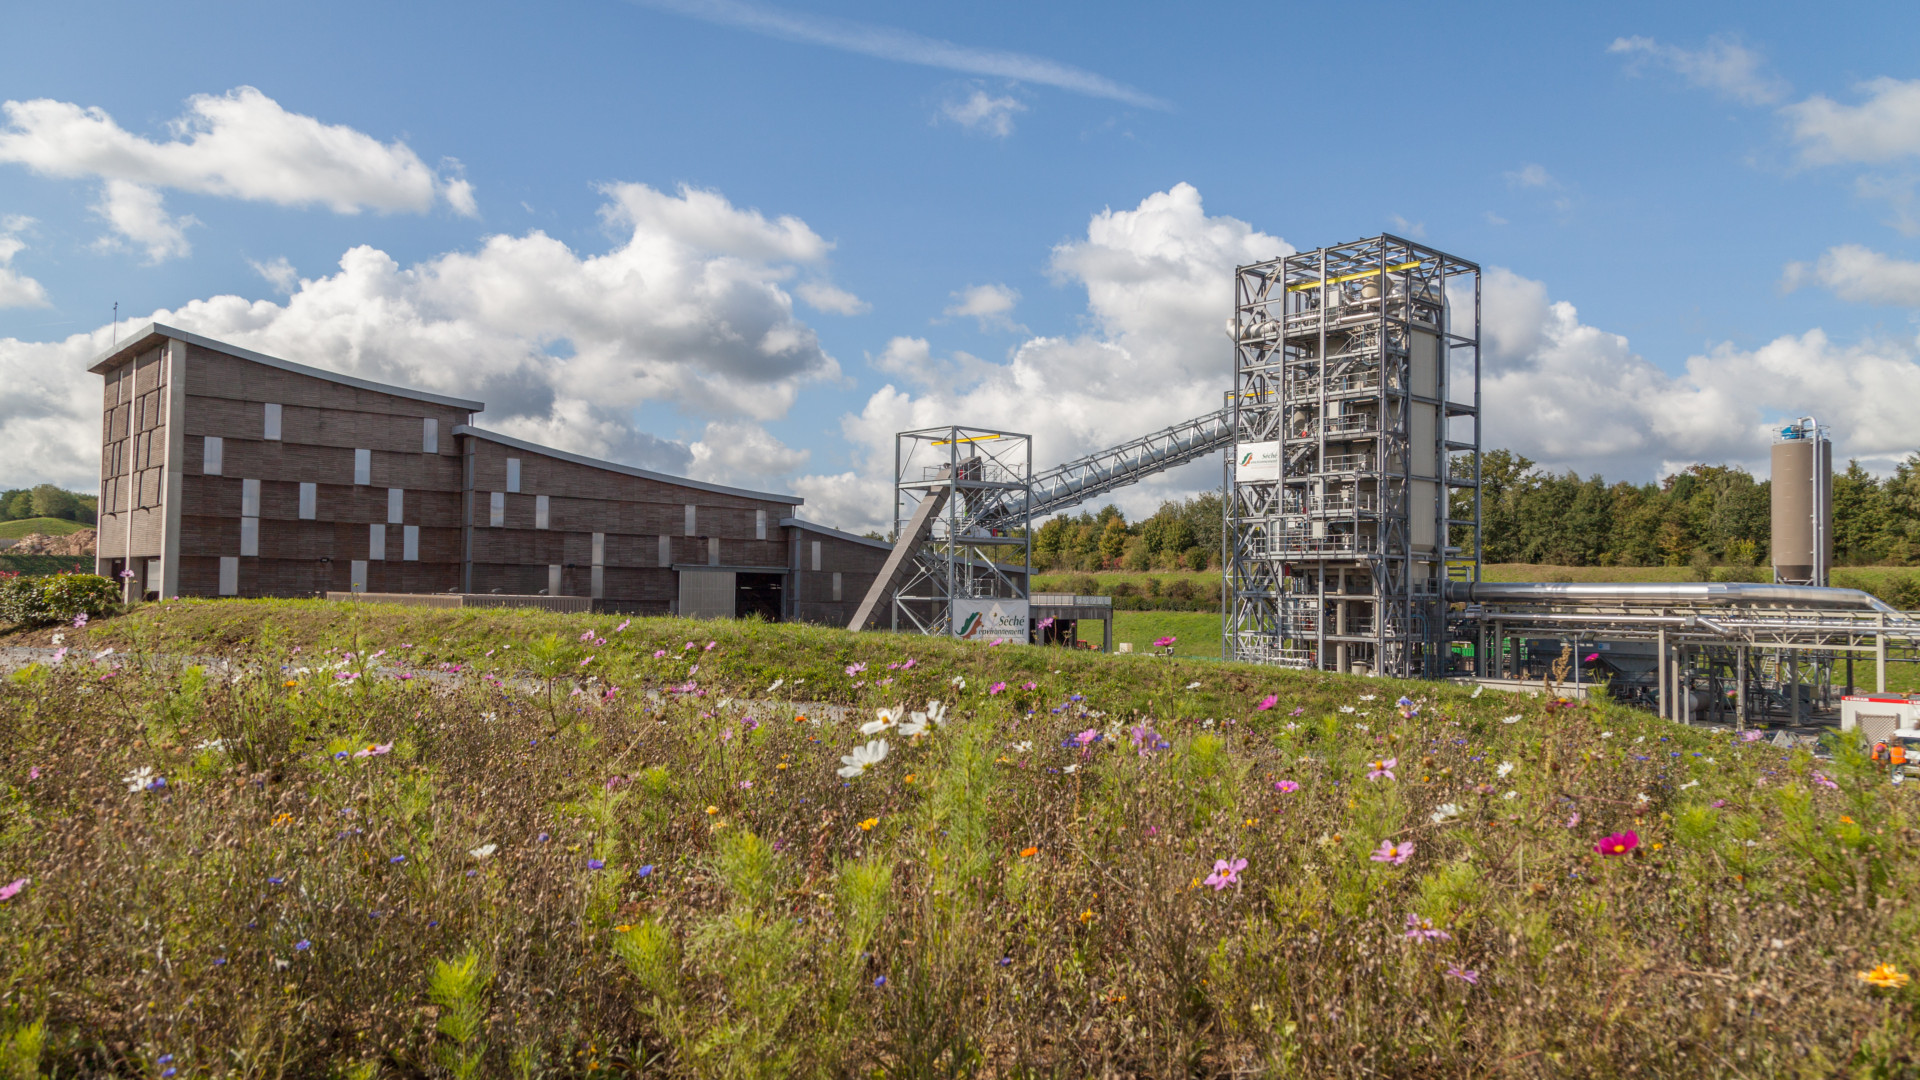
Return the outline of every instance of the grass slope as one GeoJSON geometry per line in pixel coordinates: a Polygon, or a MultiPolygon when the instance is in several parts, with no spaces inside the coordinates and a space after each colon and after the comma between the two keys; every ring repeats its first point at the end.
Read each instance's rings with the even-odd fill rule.
{"type": "Polygon", "coordinates": [[[167,665],[33,667],[0,685],[0,880],[27,879],[0,908],[0,1042],[44,1020],[43,1070],[54,1075],[735,1076],[963,1075],[1614,1076],[1906,1075],[1914,1070],[1916,987],[1873,988],[1857,972],[1920,961],[1914,788],[1889,788],[1851,751],[1829,764],[1609,708],[1215,663],[1006,647],[799,627],[287,602],[168,602],[65,635],[82,652],[217,653],[247,662],[230,678],[167,665]],[[878,706],[946,704],[946,719],[849,781],[835,773],[878,706]],[[850,720],[773,702],[788,695],[854,706],[850,720]],[[1597,840],[1632,829],[1632,854],[1598,854],[1597,840]]]}
{"type": "Polygon", "coordinates": [[[32,534],[55,536],[69,535],[92,526],[70,520],[47,517],[32,518],[0,521],[0,539],[17,539],[32,534]]]}
{"type": "Polygon", "coordinates": [[[94,556],[24,555],[8,555],[4,549],[0,549],[0,570],[34,576],[64,573],[92,573],[95,568],[94,556]]]}

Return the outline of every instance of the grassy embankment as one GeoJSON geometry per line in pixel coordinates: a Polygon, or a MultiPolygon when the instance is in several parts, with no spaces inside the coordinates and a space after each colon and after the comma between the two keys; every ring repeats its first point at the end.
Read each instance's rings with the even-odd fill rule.
{"type": "Polygon", "coordinates": [[[92,526],[66,519],[46,517],[0,521],[0,539],[16,539],[32,534],[66,536],[92,526]]]}
{"type": "Polygon", "coordinates": [[[1561,706],[1436,686],[783,626],[286,602],[169,602],[66,635],[78,653],[221,654],[252,662],[231,680],[166,666],[35,668],[0,683],[0,881],[30,878],[0,904],[0,1041],[44,1020],[40,1067],[57,1075],[222,1075],[748,1076],[943,1075],[1664,1076],[1897,1075],[1914,1069],[1920,987],[1873,988],[1857,972],[1920,964],[1915,787],[1889,788],[1851,751],[1829,765],[1600,705],[1561,706]],[[835,772],[877,706],[947,702],[948,721],[849,781],[835,772]],[[843,723],[769,702],[788,695],[854,707],[843,723]],[[1598,854],[1596,841],[1633,829],[1632,853],[1598,854]],[[369,659],[419,677],[372,674],[369,659]]]}

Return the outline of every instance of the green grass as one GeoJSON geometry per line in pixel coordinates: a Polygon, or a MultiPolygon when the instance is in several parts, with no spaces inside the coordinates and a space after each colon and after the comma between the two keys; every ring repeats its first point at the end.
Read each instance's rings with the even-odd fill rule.
{"type": "Polygon", "coordinates": [[[1125,583],[1141,594],[1145,592],[1145,582],[1149,579],[1158,579],[1163,587],[1175,581],[1186,581],[1195,589],[1204,594],[1217,596],[1221,582],[1221,574],[1218,570],[1201,572],[1181,571],[1134,572],[1129,571],[1088,573],[1082,572],[1049,572],[1035,574],[1033,592],[1079,591],[1088,578],[1096,584],[1095,594],[1110,594],[1114,585],[1125,583]]]}
{"type": "Polygon", "coordinates": [[[1131,642],[1136,653],[1153,652],[1152,642],[1164,636],[1172,636],[1178,639],[1174,648],[1174,656],[1218,659],[1221,654],[1222,633],[1220,614],[1211,612],[1117,611],[1115,615],[1114,642],[1131,642]]]}
{"type": "Polygon", "coordinates": [[[32,534],[64,536],[93,526],[70,520],[47,517],[32,518],[0,521],[0,539],[17,539],[32,534]]]}
{"type": "Polygon", "coordinates": [[[181,601],[72,629],[0,636],[142,662],[35,667],[0,681],[0,882],[28,879],[0,908],[0,1047],[44,1043],[20,1075],[336,1076],[1147,1076],[1516,1077],[1909,1075],[1920,1030],[1920,985],[1877,991],[1855,975],[1878,963],[1920,967],[1920,785],[1892,788],[1849,746],[1829,763],[1672,725],[1620,708],[1194,660],[1118,657],[807,627],[278,601],[181,601]],[[835,772],[879,707],[948,705],[945,722],[917,739],[890,732],[887,758],[850,781],[835,772]],[[219,677],[177,662],[182,654],[240,661],[219,677]],[[1600,855],[1596,840],[1631,828],[1634,854],[1600,855]],[[1247,860],[1224,889],[1203,880],[1232,859],[1247,860]]]}

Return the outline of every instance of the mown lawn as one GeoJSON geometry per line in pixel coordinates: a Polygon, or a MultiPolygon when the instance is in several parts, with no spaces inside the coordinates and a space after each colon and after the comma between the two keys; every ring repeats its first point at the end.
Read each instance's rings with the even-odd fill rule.
{"type": "Polygon", "coordinates": [[[47,517],[31,518],[0,521],[0,539],[16,539],[32,534],[55,536],[64,536],[92,526],[70,520],[47,517]]]}
{"type": "Polygon", "coordinates": [[[1222,634],[1220,614],[1212,612],[1117,611],[1115,615],[1115,642],[1131,642],[1136,653],[1154,652],[1153,642],[1168,635],[1176,638],[1174,656],[1218,659],[1221,655],[1222,634]]]}
{"type": "MultiPolygon", "coordinates": [[[[1916,1026],[1915,785],[1890,787],[1848,746],[1828,762],[1614,708],[1190,660],[1116,657],[787,626],[232,600],[164,603],[63,635],[66,659],[0,680],[0,1037],[15,1075],[234,1076],[1895,1076],[1920,1069],[1916,1026]],[[943,716],[912,736],[877,710],[902,706],[943,716]],[[885,757],[843,778],[844,759],[883,737],[885,757]],[[235,661],[212,671],[170,660],[186,653],[235,661]]],[[[51,642],[44,630],[0,642],[51,642]]]]}

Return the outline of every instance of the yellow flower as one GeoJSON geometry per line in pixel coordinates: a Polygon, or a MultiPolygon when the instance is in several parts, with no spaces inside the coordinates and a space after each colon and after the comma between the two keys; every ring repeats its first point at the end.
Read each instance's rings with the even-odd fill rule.
{"type": "Polygon", "coordinates": [[[1855,973],[1858,978],[1876,987],[1884,989],[1894,989],[1906,986],[1910,980],[1910,976],[1897,970],[1893,964],[1884,962],[1869,971],[1855,973]]]}
{"type": "Polygon", "coordinates": [[[904,779],[906,783],[912,783],[916,780],[916,775],[910,773],[905,775],[904,779]]]}
{"type": "Polygon", "coordinates": [[[1245,827],[1254,827],[1256,823],[1256,818],[1247,818],[1245,821],[1245,827]]]}
{"type": "Polygon", "coordinates": [[[1659,851],[1663,849],[1664,845],[1660,842],[1655,842],[1651,844],[1651,849],[1655,851],[1659,851]]]}
{"type": "Polygon", "coordinates": [[[878,823],[878,818],[874,817],[862,821],[858,823],[860,828],[864,831],[871,831],[878,823]]]}
{"type": "Polygon", "coordinates": [[[275,817],[272,822],[273,826],[278,827],[291,824],[294,820],[294,816],[289,812],[282,812],[275,817]]]}
{"type": "Polygon", "coordinates": [[[626,933],[631,931],[635,928],[633,924],[621,924],[613,927],[613,930],[618,933],[626,933]]]}
{"type": "Polygon", "coordinates": [[[292,688],[297,686],[298,684],[297,680],[288,679],[282,685],[287,688],[292,688]]]}
{"type": "Polygon", "coordinates": [[[718,807],[710,804],[705,811],[708,815],[716,815],[719,811],[718,807]]]}
{"type": "Polygon", "coordinates": [[[789,767],[787,762],[781,762],[776,766],[777,770],[785,770],[789,767]]]}
{"type": "Polygon", "coordinates": [[[1084,924],[1089,923],[1096,917],[1090,908],[1080,913],[1079,918],[1084,924]]]}

